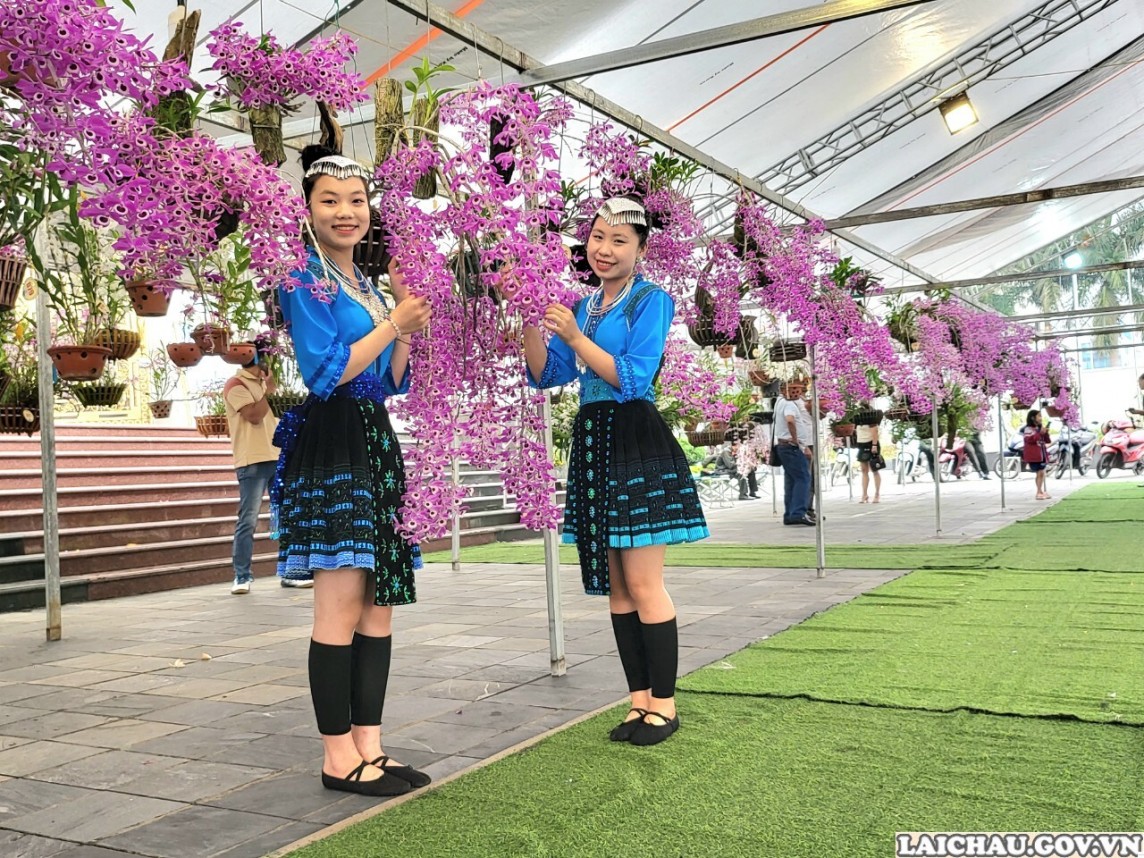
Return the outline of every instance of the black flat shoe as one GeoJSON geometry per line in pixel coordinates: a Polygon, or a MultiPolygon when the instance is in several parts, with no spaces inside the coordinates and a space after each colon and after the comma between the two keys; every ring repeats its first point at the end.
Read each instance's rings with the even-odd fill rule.
{"type": "Polygon", "coordinates": [[[659,713],[648,711],[645,716],[654,716],[665,721],[662,725],[651,724],[644,720],[639,721],[639,726],[633,733],[629,741],[632,745],[648,746],[660,743],[675,733],[680,728],[680,720],[678,714],[670,719],[659,713]]]}
{"type": "Polygon", "coordinates": [[[337,778],[322,771],[322,781],[324,788],[369,796],[384,797],[401,795],[410,791],[411,787],[408,782],[394,775],[383,773],[382,777],[375,780],[361,780],[364,770],[369,763],[364,761],[344,778],[337,778]]]}
{"type": "Polygon", "coordinates": [[[370,765],[380,768],[386,773],[409,783],[412,788],[416,789],[429,785],[433,779],[427,774],[408,765],[388,764],[389,757],[384,755],[372,761],[370,765]]]}
{"type": "Polygon", "coordinates": [[[636,707],[632,707],[629,712],[637,712],[641,716],[638,718],[622,722],[610,731],[609,737],[612,742],[621,742],[628,741],[636,729],[642,722],[642,718],[648,714],[646,710],[636,707]]]}

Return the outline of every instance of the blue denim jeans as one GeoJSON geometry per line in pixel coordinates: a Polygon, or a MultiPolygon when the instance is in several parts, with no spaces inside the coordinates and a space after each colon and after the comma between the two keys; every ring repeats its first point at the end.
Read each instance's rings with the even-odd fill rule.
{"type": "Polygon", "coordinates": [[[276,461],[268,461],[241,467],[236,470],[240,492],[239,509],[234,535],[232,558],[236,581],[250,581],[253,577],[251,566],[253,551],[253,539],[263,498],[276,470],[276,461]]]}
{"type": "Polygon", "coordinates": [[[792,445],[780,444],[775,447],[784,471],[784,521],[796,521],[806,515],[810,498],[811,476],[809,461],[801,449],[792,445]]]}

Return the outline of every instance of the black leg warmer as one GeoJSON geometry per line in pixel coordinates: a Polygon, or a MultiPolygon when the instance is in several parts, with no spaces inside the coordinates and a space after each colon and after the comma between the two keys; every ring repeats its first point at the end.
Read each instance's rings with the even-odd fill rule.
{"type": "Polygon", "coordinates": [[[618,652],[627,679],[629,691],[642,691],[651,688],[651,680],[649,676],[647,656],[638,613],[633,611],[625,614],[611,613],[611,620],[617,644],[618,652]]]}
{"type": "Polygon", "coordinates": [[[670,698],[674,696],[676,679],[678,670],[678,634],[676,617],[667,621],[653,624],[641,624],[643,641],[646,649],[648,669],[651,682],[651,696],[658,699],[670,698]]]}
{"type": "Polygon", "coordinates": [[[352,644],[352,672],[350,706],[352,724],[360,726],[380,726],[391,664],[392,637],[370,637],[355,632],[352,644]]]}
{"type": "Polygon", "coordinates": [[[343,735],[350,732],[350,709],[352,648],[348,645],[343,646],[324,644],[311,640],[308,659],[310,690],[319,731],[322,735],[343,735]]]}

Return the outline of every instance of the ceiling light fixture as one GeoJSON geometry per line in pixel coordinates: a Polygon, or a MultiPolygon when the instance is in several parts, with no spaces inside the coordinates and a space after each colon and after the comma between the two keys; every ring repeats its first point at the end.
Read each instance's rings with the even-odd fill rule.
{"type": "Polygon", "coordinates": [[[955,134],[973,125],[978,123],[979,119],[966,91],[959,94],[940,103],[938,107],[947,128],[951,134],[955,134]]]}

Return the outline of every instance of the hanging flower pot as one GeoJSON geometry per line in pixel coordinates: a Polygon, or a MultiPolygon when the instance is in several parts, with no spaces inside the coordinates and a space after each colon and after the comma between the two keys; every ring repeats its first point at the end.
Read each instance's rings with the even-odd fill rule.
{"type": "Polygon", "coordinates": [[[71,346],[67,345],[57,345],[48,349],[48,353],[58,374],[61,379],[82,381],[99,377],[103,373],[106,362],[111,357],[111,350],[102,346],[88,345],[71,346]]]}
{"type": "Polygon", "coordinates": [[[77,385],[73,390],[76,398],[85,408],[92,407],[110,407],[118,404],[126,389],[126,384],[94,384],[90,385],[77,385]]]}
{"type": "Polygon", "coordinates": [[[774,413],[770,411],[760,411],[758,412],[754,412],[749,416],[753,422],[759,425],[773,425],[774,419],[774,413]]]}
{"type": "Polygon", "coordinates": [[[843,438],[853,436],[856,431],[856,425],[853,423],[839,423],[832,424],[831,429],[832,434],[838,438],[843,438]]]}
{"type": "Polygon", "coordinates": [[[282,121],[282,111],[280,106],[271,104],[260,107],[251,107],[249,113],[253,146],[264,163],[272,167],[279,167],[286,159],[284,148],[282,121]]]}
{"type": "Polygon", "coordinates": [[[370,215],[370,225],[365,235],[354,248],[354,263],[366,278],[373,280],[388,273],[388,265],[390,258],[385,237],[385,231],[381,219],[380,213],[371,208],[370,215]]]}
{"type": "Polygon", "coordinates": [[[152,414],[155,419],[160,419],[169,418],[173,404],[171,400],[160,400],[148,403],[148,406],[152,414]]]}
{"type": "Polygon", "coordinates": [[[770,381],[770,374],[765,370],[752,369],[747,372],[749,383],[754,386],[763,387],[770,381]]]}
{"type": "MultiPolygon", "coordinates": [[[[431,99],[421,95],[413,104],[410,111],[410,123],[413,128],[413,142],[415,146],[423,139],[427,138],[435,144],[440,120],[439,104],[435,98],[431,99]]],[[[411,194],[418,199],[432,199],[437,194],[437,173],[435,167],[417,178],[411,194]]]]}
{"type": "Polygon", "coordinates": [[[141,341],[140,335],[136,332],[122,329],[106,329],[97,333],[95,337],[95,344],[111,350],[110,360],[123,360],[129,358],[138,351],[141,341]]]}
{"type": "Polygon", "coordinates": [[[230,333],[228,329],[218,324],[199,324],[192,332],[191,337],[198,345],[204,355],[223,356],[229,348],[229,341],[230,333]]]}
{"type": "Polygon", "coordinates": [[[1054,418],[1059,418],[1063,416],[1064,410],[1054,405],[1049,404],[1044,407],[1049,417],[1054,418]]]}
{"type": "Polygon", "coordinates": [[[244,366],[254,360],[256,353],[256,347],[253,343],[246,342],[230,344],[226,351],[222,356],[224,362],[234,365],[244,366]]]}
{"type": "Polygon", "coordinates": [[[770,347],[769,353],[769,357],[772,362],[783,362],[805,360],[808,354],[806,344],[802,342],[790,342],[778,341],[770,347]]]}
{"type": "Polygon", "coordinates": [[[302,404],[306,398],[306,394],[287,392],[277,392],[279,393],[269,394],[266,398],[272,412],[276,417],[280,418],[289,410],[302,404]]]}
{"type": "Polygon", "coordinates": [[[735,349],[733,345],[729,344],[722,344],[715,347],[720,358],[726,360],[733,357],[735,349]]]}
{"type": "Polygon", "coordinates": [[[884,412],[885,418],[896,421],[909,420],[911,415],[908,407],[901,405],[895,405],[884,412]]]}
{"type": "Polygon", "coordinates": [[[30,407],[18,405],[0,406],[0,434],[26,434],[30,436],[39,431],[40,427],[40,413],[38,407],[30,407]]]}
{"type": "Polygon", "coordinates": [[[229,436],[229,426],[225,415],[208,415],[206,416],[196,416],[195,420],[196,424],[196,428],[199,433],[207,437],[216,436],[229,436]]]}
{"type": "Polygon", "coordinates": [[[186,368],[195,366],[203,359],[203,351],[196,342],[183,342],[170,344],[166,346],[167,353],[172,362],[177,366],[186,368]]]}
{"type": "Polygon", "coordinates": [[[854,416],[853,422],[859,426],[877,426],[882,422],[884,415],[882,411],[874,409],[859,411],[854,416]]]}
{"type": "Polygon", "coordinates": [[[692,431],[687,433],[688,440],[691,445],[695,447],[700,447],[717,446],[723,443],[725,434],[725,429],[716,431],[708,429],[700,431],[692,431]]]}
{"type": "Polygon", "coordinates": [[[728,334],[715,330],[714,319],[709,316],[703,316],[694,324],[688,326],[688,331],[693,342],[702,347],[715,347],[727,345],[732,347],[739,346],[749,347],[757,344],[758,340],[757,332],[754,326],[755,317],[741,316],[738,331],[734,334],[728,334]]]}
{"type": "Polygon", "coordinates": [[[129,282],[125,287],[132,302],[135,313],[140,317],[164,317],[168,311],[170,299],[167,293],[157,288],[154,282],[142,280],[129,282]]]}
{"type": "Polygon", "coordinates": [[[23,281],[26,268],[26,260],[10,248],[0,249],[0,310],[9,310],[14,307],[23,281]]]}

